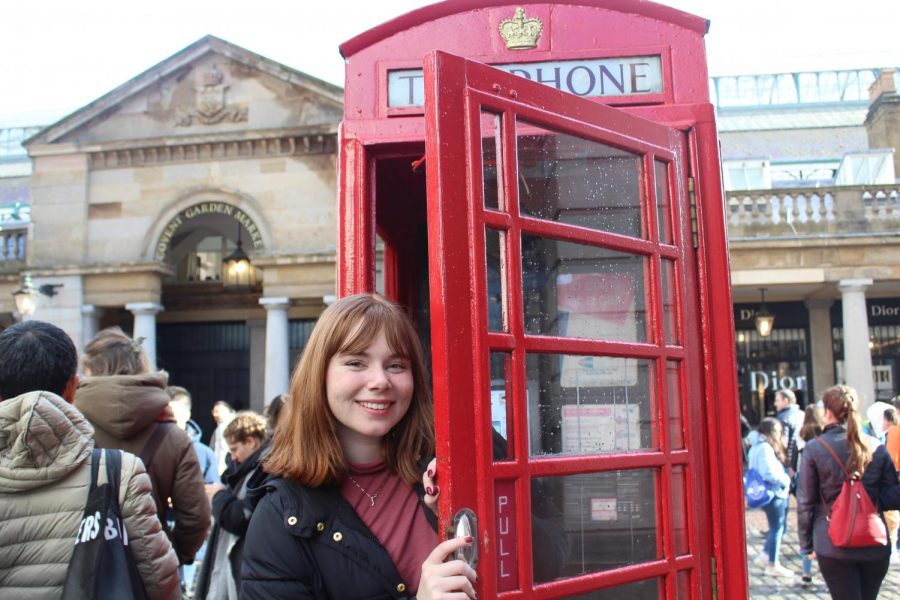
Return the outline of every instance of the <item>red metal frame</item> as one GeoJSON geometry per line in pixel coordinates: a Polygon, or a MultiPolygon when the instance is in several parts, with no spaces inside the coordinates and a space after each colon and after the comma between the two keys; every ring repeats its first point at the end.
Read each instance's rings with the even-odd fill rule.
{"type": "MultiPolygon", "coordinates": [[[[426,141],[432,342],[439,459],[443,461],[442,522],[446,526],[449,510],[471,501],[483,524],[494,527],[493,481],[591,471],[599,467],[596,457],[527,460],[527,435],[512,436],[516,461],[491,462],[489,403],[482,400],[490,384],[490,367],[483,358],[489,350],[509,352],[508,394],[521,398],[525,395],[524,352],[560,352],[657,359],[656,385],[659,451],[602,456],[602,469],[659,467],[657,518],[674,510],[672,466],[683,463],[690,556],[675,556],[670,535],[658,536],[665,559],[535,587],[534,592],[505,592],[501,597],[551,597],[588,591],[594,584],[614,585],[645,577],[659,577],[666,597],[675,599],[676,569],[691,568],[690,598],[709,597],[713,557],[719,593],[723,598],[746,598],[747,586],[740,463],[738,415],[729,270],[716,129],[708,95],[703,43],[706,20],[649,2],[625,0],[581,0],[574,3],[525,5],[526,11],[545,15],[548,26],[539,48],[525,53],[508,51],[479,30],[495,35],[497,18],[510,16],[517,5],[499,0],[456,0],[422,8],[364,33],[340,47],[348,62],[344,122],[340,130],[338,294],[375,289],[375,232],[387,242],[384,268],[388,294],[415,308],[414,267],[404,236],[415,221],[399,209],[392,214],[376,186],[375,166],[392,157],[420,158],[426,141]],[[388,67],[416,68],[438,42],[443,49],[492,64],[637,55],[649,48],[659,48],[665,82],[662,97],[633,98],[634,105],[606,111],[612,126],[590,127],[599,104],[613,104],[622,99],[578,99],[556,92],[537,92],[538,100],[565,103],[570,119],[545,118],[572,133],[621,145],[645,155],[642,195],[654,198],[654,155],[668,163],[673,244],[626,237],[517,215],[516,188],[508,182],[516,157],[506,150],[498,156],[511,211],[480,210],[480,163],[464,159],[481,155],[477,131],[481,103],[503,112],[527,114],[539,122],[547,115],[523,97],[529,82],[511,78],[502,98],[472,75],[479,68],[449,66],[444,75],[463,77],[474,90],[439,123],[433,103],[423,119],[421,109],[387,109],[384,86],[388,67]],[[517,321],[522,306],[509,306],[510,330],[487,333],[483,266],[485,225],[502,230],[523,230],[647,256],[645,290],[648,314],[660,315],[661,259],[674,264],[676,326],[680,331],[680,345],[658,344],[662,319],[649,318],[646,344],[528,336],[517,321]],[[680,395],[685,450],[669,450],[667,359],[681,364],[680,395]],[[609,132],[619,124],[632,123],[626,113],[669,126],[664,139],[638,140],[631,128],[623,138],[609,132]],[[481,484],[454,475],[451,463],[477,469],[481,484]],[[455,185],[439,190],[433,180],[438,174],[455,185]],[[685,200],[690,179],[694,184],[695,208],[685,200]],[[473,390],[469,395],[447,394],[449,390],[473,390]]],[[[530,538],[528,485],[516,485],[519,539],[530,538]]],[[[480,595],[488,598],[497,580],[486,571],[492,561],[482,558],[480,595]]],[[[522,253],[514,235],[506,239],[507,262],[520,266],[522,253]]],[[[531,584],[527,552],[518,552],[520,584],[531,584]]],[[[525,432],[526,413],[511,405],[511,426],[525,432]]],[[[430,99],[452,87],[443,75],[426,93],[430,99]]],[[[649,201],[644,217],[645,228],[655,232],[656,207],[649,201]]],[[[504,120],[505,139],[514,140],[515,123],[504,120]]],[[[506,289],[521,289],[521,281],[512,273],[506,289]]],[[[497,549],[481,538],[483,558],[497,549]]],[[[489,72],[498,81],[508,76],[489,72]]]]}
{"type": "MultiPolygon", "coordinates": [[[[670,173],[683,173],[686,156],[683,134],[585,100],[575,100],[559,92],[441,52],[428,56],[425,66],[429,105],[425,124],[433,135],[426,145],[428,165],[429,228],[433,239],[454,239],[450,253],[444,241],[430,256],[432,293],[441,292],[441,312],[432,312],[432,335],[440,334],[442,352],[434,352],[434,394],[447,402],[438,402],[437,435],[452,472],[453,465],[477,465],[475,478],[467,467],[465,478],[452,477],[452,488],[441,493],[444,519],[462,506],[475,507],[485,528],[480,539],[482,555],[490,556],[490,539],[496,539],[493,482],[516,480],[519,591],[500,593],[499,598],[558,597],[667,574],[666,596],[674,598],[676,570],[696,569],[702,576],[692,578],[696,598],[709,595],[702,584],[709,574],[704,559],[703,520],[697,509],[688,519],[694,553],[675,557],[669,503],[672,465],[684,465],[688,506],[706,506],[706,493],[689,474],[703,469],[700,442],[687,435],[685,450],[668,451],[668,415],[666,365],[672,359],[682,364],[682,399],[696,396],[687,373],[693,369],[691,349],[700,346],[696,334],[682,330],[683,347],[669,347],[664,342],[661,319],[651,318],[655,342],[635,343],[525,335],[522,317],[520,270],[509,267],[509,333],[488,333],[486,307],[476,299],[486,298],[483,233],[485,226],[506,231],[508,265],[522,264],[518,241],[521,232],[610,248],[645,256],[650,262],[649,313],[661,314],[659,261],[665,257],[683,265],[691,255],[682,250],[688,219],[685,211],[686,189],[677,176],[670,178],[670,207],[680,207],[670,220],[683,228],[673,230],[674,246],[656,242],[656,208],[652,160],[659,157],[671,165],[670,173]],[[658,451],[529,460],[527,416],[524,409],[525,354],[535,352],[643,357],[656,360],[658,451]],[[661,560],[534,586],[531,576],[529,485],[531,478],[644,467],[657,469],[658,517],[663,523],[658,540],[665,540],[661,560]],[[643,154],[645,159],[644,199],[644,219],[649,239],[639,239],[521,216],[518,211],[514,116],[643,154]],[[515,453],[514,461],[493,463],[490,436],[488,352],[511,350],[515,453]],[[481,195],[481,110],[505,114],[503,154],[505,212],[484,210],[481,195]],[[475,447],[451,441],[461,431],[477,431],[475,447]],[[471,370],[475,377],[457,377],[458,373],[471,370]]],[[[482,563],[482,594],[498,596],[496,565],[489,560],[482,563]]],[[[689,290],[679,282],[674,292],[678,298],[689,290]]],[[[697,303],[688,296],[683,305],[697,303]]],[[[690,414],[682,408],[683,420],[690,414]]]]}

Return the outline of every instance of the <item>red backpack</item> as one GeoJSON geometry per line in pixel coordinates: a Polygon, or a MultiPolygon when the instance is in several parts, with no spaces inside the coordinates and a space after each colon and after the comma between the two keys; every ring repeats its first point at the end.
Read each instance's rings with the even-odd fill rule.
{"type": "Polygon", "coordinates": [[[817,437],[840,466],[845,476],[841,491],[832,505],[829,520],[829,536],[835,547],[861,547],[882,546],[888,543],[885,524],[864,487],[858,474],[850,474],[830,445],[822,437],[817,437]]]}

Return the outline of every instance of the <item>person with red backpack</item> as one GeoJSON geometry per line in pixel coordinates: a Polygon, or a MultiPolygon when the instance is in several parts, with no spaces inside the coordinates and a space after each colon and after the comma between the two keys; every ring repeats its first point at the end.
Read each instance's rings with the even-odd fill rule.
{"type": "Polygon", "coordinates": [[[823,394],[825,428],[821,435],[808,442],[802,455],[797,492],[799,540],[801,555],[816,559],[832,598],[844,600],[874,600],[888,569],[891,551],[885,523],[878,504],[879,494],[898,484],[897,472],[884,447],[874,438],[863,433],[858,411],[859,403],[857,392],[851,386],[839,385],[827,389],[823,394]]]}

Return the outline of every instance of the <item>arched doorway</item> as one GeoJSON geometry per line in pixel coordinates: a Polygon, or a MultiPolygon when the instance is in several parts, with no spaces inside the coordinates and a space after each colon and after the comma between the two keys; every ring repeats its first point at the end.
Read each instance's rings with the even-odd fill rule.
{"type": "Polygon", "coordinates": [[[237,410],[249,408],[257,404],[251,400],[252,356],[251,347],[261,327],[259,299],[262,291],[262,271],[252,265],[253,258],[264,247],[262,228],[230,195],[208,193],[181,204],[181,208],[166,221],[154,243],[153,250],[156,258],[172,267],[174,273],[163,281],[161,301],[166,310],[160,314],[158,328],[158,365],[169,373],[170,384],[187,388],[193,396],[192,416],[201,426],[205,442],[216,425],[210,416],[214,402],[225,400],[237,410]],[[237,280],[229,269],[228,262],[237,250],[250,256],[250,263],[242,279],[237,280]]]}

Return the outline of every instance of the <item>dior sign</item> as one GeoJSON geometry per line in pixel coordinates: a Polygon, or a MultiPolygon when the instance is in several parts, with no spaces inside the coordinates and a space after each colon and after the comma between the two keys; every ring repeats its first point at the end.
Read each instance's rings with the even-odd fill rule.
{"type": "Polygon", "coordinates": [[[750,371],[749,375],[750,379],[750,389],[753,391],[764,389],[768,389],[774,392],[780,389],[802,390],[806,389],[806,376],[802,375],[793,376],[789,375],[784,375],[779,377],[777,371],[771,371],[769,375],[763,371],[750,371]]]}

